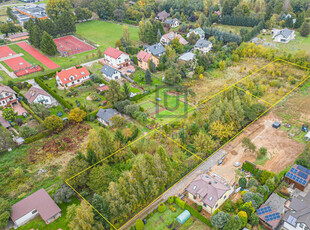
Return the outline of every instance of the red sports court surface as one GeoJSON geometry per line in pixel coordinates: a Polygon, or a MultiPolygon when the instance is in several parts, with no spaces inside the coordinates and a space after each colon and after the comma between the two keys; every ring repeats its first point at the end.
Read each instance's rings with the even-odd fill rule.
{"type": "Polygon", "coordinates": [[[39,66],[33,66],[26,61],[21,57],[18,57],[14,58],[8,59],[4,61],[14,72],[18,77],[21,76],[32,73],[37,72],[41,70],[41,67],[39,66]]]}
{"type": "Polygon", "coordinates": [[[50,69],[53,69],[61,67],[55,63],[47,57],[31,46],[27,43],[25,42],[21,42],[16,44],[27,52],[32,56],[42,63],[47,67],[50,69]]]}
{"type": "Polygon", "coordinates": [[[54,41],[57,47],[57,51],[62,55],[64,55],[68,56],[84,52],[95,49],[94,47],[86,43],[71,35],[63,37],[54,39],[54,41]]]}
{"type": "Polygon", "coordinates": [[[1,46],[0,49],[0,58],[8,57],[16,54],[12,49],[7,46],[1,46]]]}

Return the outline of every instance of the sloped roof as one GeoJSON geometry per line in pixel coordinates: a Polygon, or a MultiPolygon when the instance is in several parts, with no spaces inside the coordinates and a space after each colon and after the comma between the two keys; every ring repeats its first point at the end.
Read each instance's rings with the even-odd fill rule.
{"type": "Polygon", "coordinates": [[[213,207],[223,194],[230,190],[230,189],[221,182],[214,177],[212,177],[206,174],[201,174],[193,181],[190,184],[187,188],[187,191],[195,196],[199,194],[201,201],[211,207],[213,207]]]}
{"type": "Polygon", "coordinates": [[[124,54],[129,56],[128,54],[121,51],[121,50],[110,47],[108,47],[104,52],[104,54],[113,58],[116,59],[121,55],[124,54]]]}
{"type": "Polygon", "coordinates": [[[157,56],[165,52],[165,50],[164,46],[160,43],[157,43],[153,45],[147,47],[146,50],[147,50],[153,54],[155,56],[157,56]]]}
{"type": "Polygon", "coordinates": [[[193,60],[195,57],[197,55],[191,52],[189,52],[182,54],[179,58],[179,60],[188,61],[193,60]]]}
{"type": "Polygon", "coordinates": [[[42,218],[45,221],[52,217],[61,212],[61,210],[54,201],[43,188],[20,201],[12,206],[11,217],[12,220],[15,221],[35,209],[36,209],[39,214],[42,218]]]}
{"type": "Polygon", "coordinates": [[[139,51],[138,55],[137,53],[137,58],[143,60],[144,62],[148,62],[149,60],[152,56],[152,54],[146,52],[141,50],[142,51],[139,51]]]}
{"type": "Polygon", "coordinates": [[[160,20],[164,20],[170,16],[169,12],[168,14],[165,10],[162,11],[157,14],[157,16],[160,20]]]}
{"type": "Polygon", "coordinates": [[[63,84],[65,84],[71,82],[70,77],[71,76],[73,76],[75,79],[76,80],[83,78],[81,77],[89,76],[90,74],[86,67],[79,68],[77,69],[76,67],[72,67],[72,68],[65,70],[63,70],[56,74],[59,78],[63,84]]]}
{"type": "Polygon", "coordinates": [[[25,98],[29,101],[27,102],[32,103],[39,95],[43,95],[46,96],[51,97],[48,93],[41,88],[39,88],[32,86],[27,92],[25,95],[25,98]]]}
{"type": "Polygon", "coordinates": [[[210,41],[203,39],[199,39],[196,43],[194,47],[197,48],[202,48],[210,46],[208,45],[212,45],[212,43],[210,41]]]}
{"type": "Polygon", "coordinates": [[[1,84],[0,85],[0,93],[5,92],[16,94],[16,92],[8,86],[1,84]]]}
{"type": "Polygon", "coordinates": [[[290,30],[287,28],[284,29],[279,31],[276,35],[277,36],[281,35],[285,38],[287,38],[295,31],[291,30],[290,30]]]}
{"type": "Polygon", "coordinates": [[[310,227],[310,192],[308,192],[305,197],[300,196],[300,195],[296,197],[293,197],[289,208],[292,210],[287,211],[284,215],[283,220],[289,223],[295,227],[297,223],[302,223],[306,224],[309,229],[310,227]]]}
{"type": "Polygon", "coordinates": [[[30,34],[27,32],[23,32],[19,33],[16,33],[12,35],[7,36],[10,38],[8,39],[12,39],[22,37],[27,36],[30,34]]]}
{"type": "Polygon", "coordinates": [[[113,109],[100,109],[96,115],[99,118],[103,119],[105,122],[110,123],[110,121],[109,121],[114,115],[119,114],[117,110],[113,109]]]}
{"type": "Polygon", "coordinates": [[[174,24],[175,22],[180,21],[178,19],[174,18],[172,19],[166,19],[165,23],[168,24],[174,24]]]}
{"type": "Polygon", "coordinates": [[[180,43],[184,45],[188,44],[188,43],[180,34],[172,32],[170,32],[162,36],[168,41],[168,43],[173,40],[173,39],[177,37],[178,38],[180,43]]]}
{"type": "Polygon", "coordinates": [[[200,35],[204,35],[205,34],[204,30],[200,27],[194,29],[190,29],[189,34],[193,32],[195,32],[200,35]]]}
{"type": "Polygon", "coordinates": [[[119,72],[118,70],[108,65],[104,65],[103,69],[102,67],[101,73],[102,73],[107,76],[112,77],[115,71],[119,72]]]}

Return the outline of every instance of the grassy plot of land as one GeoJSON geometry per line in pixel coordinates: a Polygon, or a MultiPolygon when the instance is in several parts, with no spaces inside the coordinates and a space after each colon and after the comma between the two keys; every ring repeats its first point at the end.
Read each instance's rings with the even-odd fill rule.
{"type": "Polygon", "coordinates": [[[254,28],[250,27],[246,27],[238,26],[227,25],[217,24],[214,26],[217,30],[218,29],[225,32],[230,32],[235,34],[240,35],[240,32],[241,28],[245,28],[249,30],[250,31],[254,28]]]}
{"type": "MultiPolygon", "coordinates": [[[[89,40],[98,44],[104,49],[105,49],[110,46],[114,47],[116,41],[119,40],[122,34],[122,25],[107,22],[103,21],[92,20],[92,21],[85,22],[77,24],[77,29],[76,33],[80,35],[81,35],[89,40]]],[[[134,41],[138,41],[138,28],[131,26],[129,26],[130,38],[134,41]]]]}
{"type": "Polygon", "coordinates": [[[8,81],[12,79],[4,70],[0,70],[0,82],[3,81],[7,82],[8,81]]]}
{"type": "Polygon", "coordinates": [[[0,62],[9,72],[13,72],[13,70],[3,61],[1,62],[0,62]]]}
{"type": "Polygon", "coordinates": [[[276,47],[276,49],[282,52],[285,51],[289,53],[295,54],[296,53],[299,51],[305,51],[307,55],[310,55],[310,36],[306,37],[302,37],[299,33],[300,32],[295,32],[296,36],[294,40],[293,40],[288,43],[278,43],[273,41],[272,36],[273,35],[259,35],[258,37],[264,40],[264,42],[271,43],[276,47]]]}
{"type": "Polygon", "coordinates": [[[73,204],[79,205],[78,204],[81,202],[75,197],[71,198],[72,201],[70,203],[66,203],[60,204],[58,205],[61,210],[62,210],[61,215],[62,213],[61,217],[60,217],[48,225],[44,222],[40,216],[39,216],[32,220],[28,223],[27,224],[20,227],[19,228],[20,230],[39,229],[56,229],[69,230],[68,223],[69,225],[69,220],[67,216],[67,207],[73,204]]]}
{"type": "Polygon", "coordinates": [[[59,90],[56,85],[56,80],[55,78],[51,78],[49,79],[44,81],[45,83],[46,84],[50,86],[53,90],[56,90],[57,94],[61,96],[75,107],[76,107],[78,102],[82,105],[85,105],[87,109],[94,110],[96,110],[99,106],[102,101],[106,100],[105,96],[97,93],[96,88],[100,85],[90,82],[92,81],[87,81],[92,83],[92,85],[82,85],[78,87],[67,90],[59,90]],[[90,100],[90,95],[93,94],[99,99],[97,101],[93,100],[90,100]],[[75,91],[77,92],[77,96],[68,96],[68,95],[71,91],[72,93],[75,91]]]}
{"type": "Polygon", "coordinates": [[[175,209],[176,209],[174,213],[170,210],[168,204],[166,211],[162,213],[158,212],[157,212],[150,218],[148,220],[147,224],[146,224],[144,229],[149,230],[159,230],[168,229],[168,227],[167,226],[171,224],[177,217],[179,215],[184,211],[177,205],[176,204],[172,204],[175,209]]]}

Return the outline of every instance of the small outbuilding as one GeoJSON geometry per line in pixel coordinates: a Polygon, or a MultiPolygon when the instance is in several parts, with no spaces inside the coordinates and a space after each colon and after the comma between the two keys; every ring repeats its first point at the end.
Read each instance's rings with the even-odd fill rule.
{"type": "Polygon", "coordinates": [[[281,124],[278,122],[274,122],[272,126],[272,127],[276,129],[280,128],[281,124]]]}
{"type": "Polygon", "coordinates": [[[308,132],[307,133],[304,137],[305,142],[306,141],[310,141],[310,131],[308,132]]]}
{"type": "Polygon", "coordinates": [[[176,219],[181,225],[185,223],[191,216],[190,212],[187,210],[186,210],[182,212],[176,219]]]}

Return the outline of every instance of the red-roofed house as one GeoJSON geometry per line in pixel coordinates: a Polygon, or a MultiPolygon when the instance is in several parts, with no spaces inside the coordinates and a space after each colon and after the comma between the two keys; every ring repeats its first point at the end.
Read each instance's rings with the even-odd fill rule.
{"type": "Polygon", "coordinates": [[[106,51],[105,49],[104,56],[104,61],[108,64],[113,66],[117,68],[122,68],[120,67],[128,66],[130,62],[130,57],[128,54],[121,51],[117,49],[110,47],[108,47],[106,51]]]}
{"type": "Polygon", "coordinates": [[[16,228],[28,222],[32,219],[39,215],[40,215],[47,225],[52,222],[61,216],[61,210],[54,201],[43,188],[34,193],[20,201],[12,206],[11,214],[10,216],[16,228]]]}
{"type": "Polygon", "coordinates": [[[0,107],[4,107],[5,108],[13,104],[13,105],[18,103],[17,97],[17,93],[9,87],[5,85],[1,84],[0,85],[0,107]]]}
{"type": "Polygon", "coordinates": [[[191,182],[187,188],[188,194],[189,199],[201,206],[206,211],[211,214],[224,203],[226,199],[228,199],[231,189],[220,180],[216,177],[205,174],[200,174],[196,179],[191,182]]]}
{"type": "Polygon", "coordinates": [[[79,68],[77,69],[76,67],[72,67],[72,68],[58,72],[56,75],[56,81],[59,87],[60,86],[61,86],[65,88],[68,88],[81,84],[86,81],[90,79],[90,74],[86,67],[79,68]]]}
{"type": "Polygon", "coordinates": [[[177,38],[182,45],[186,45],[189,43],[179,34],[174,32],[170,32],[166,34],[161,37],[160,42],[161,44],[165,46],[169,44],[173,39],[177,38]]]}
{"type": "Polygon", "coordinates": [[[146,52],[141,50],[137,55],[138,65],[139,67],[145,70],[149,68],[149,63],[151,59],[152,61],[155,65],[157,67],[159,63],[159,59],[151,54],[151,53],[146,52]]]}

